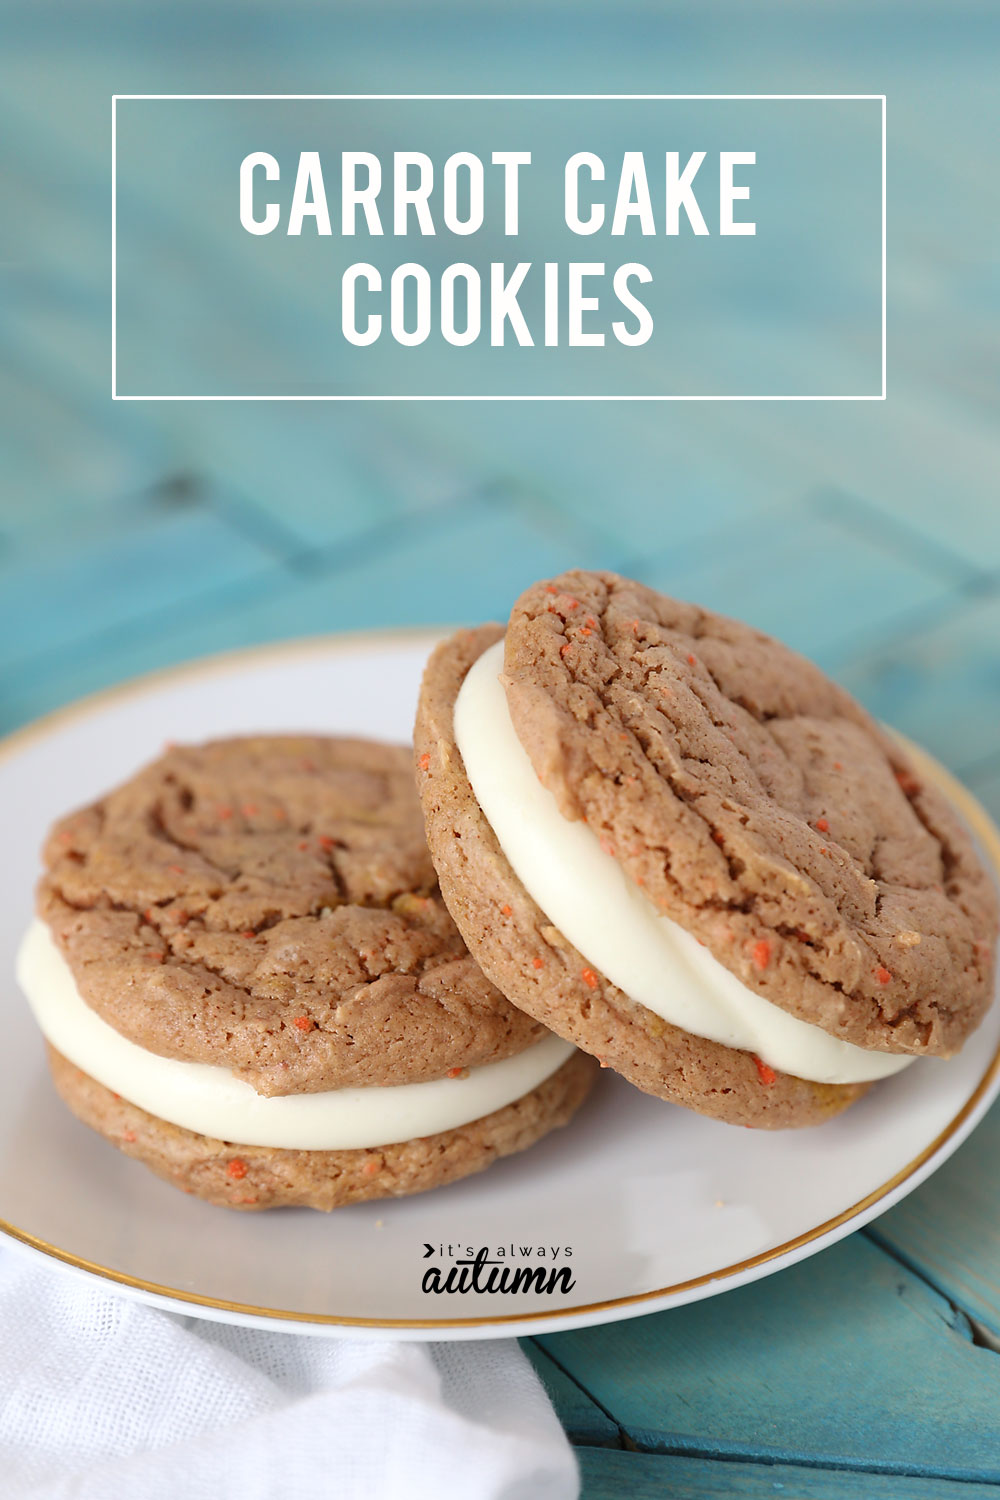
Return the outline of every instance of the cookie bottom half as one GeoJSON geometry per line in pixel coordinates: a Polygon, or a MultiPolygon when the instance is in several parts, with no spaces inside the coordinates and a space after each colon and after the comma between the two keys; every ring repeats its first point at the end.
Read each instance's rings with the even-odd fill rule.
{"type": "Polygon", "coordinates": [[[248,1211],[283,1206],[307,1206],[324,1212],[353,1202],[417,1194],[481,1171],[497,1159],[524,1150],[551,1131],[566,1124],[587,1095],[599,1068],[592,1058],[579,1051],[535,1089],[506,1106],[468,1124],[430,1136],[376,1148],[314,1151],[235,1145],[192,1132],[154,1116],[118,1096],[72,1064],[51,1046],[47,1046],[49,1065],[58,1093],[74,1115],[112,1144],[182,1190],[217,1204],[248,1211]]]}

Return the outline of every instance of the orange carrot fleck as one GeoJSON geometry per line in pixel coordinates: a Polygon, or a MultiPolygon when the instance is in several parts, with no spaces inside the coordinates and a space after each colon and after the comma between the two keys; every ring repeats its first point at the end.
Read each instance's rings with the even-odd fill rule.
{"type": "Polygon", "coordinates": [[[300,851],[306,851],[309,847],[308,841],[303,840],[299,842],[297,846],[300,851]]]}
{"type": "Polygon", "coordinates": [[[544,968],[544,962],[542,958],[536,956],[532,961],[533,967],[540,970],[540,969],[544,968]]]}
{"type": "Polygon", "coordinates": [[[696,658],[694,654],[689,653],[687,657],[688,663],[693,666],[696,665],[696,658]]]}
{"type": "Polygon", "coordinates": [[[905,769],[897,768],[893,772],[902,791],[909,797],[919,792],[921,788],[920,783],[912,773],[905,769]]]}
{"type": "Polygon", "coordinates": [[[567,642],[567,643],[560,647],[560,654],[563,658],[568,654],[571,648],[571,643],[567,642]]]}
{"type": "Polygon", "coordinates": [[[888,985],[892,979],[892,975],[890,971],[881,964],[875,969],[875,978],[880,985],[888,985]]]}
{"type": "Polygon", "coordinates": [[[252,803],[245,803],[241,810],[244,817],[249,818],[256,816],[259,810],[257,805],[252,803]]]}
{"type": "Polygon", "coordinates": [[[419,758],[418,764],[420,769],[425,771],[429,769],[430,763],[430,757],[429,753],[425,752],[419,758]]]}
{"type": "Polygon", "coordinates": [[[122,1131],[121,1139],[127,1143],[134,1143],[136,1139],[136,1133],[131,1130],[122,1131]]]}
{"type": "Polygon", "coordinates": [[[448,1071],[447,1076],[450,1079],[455,1079],[461,1077],[465,1071],[465,1069],[461,1067],[453,1067],[448,1071]]]}
{"type": "Polygon", "coordinates": [[[309,1016],[301,1015],[294,1018],[293,1025],[302,1032],[308,1032],[315,1028],[315,1024],[309,1016]]]}
{"type": "Polygon", "coordinates": [[[258,935],[255,930],[250,928],[244,930],[241,934],[242,938],[249,939],[254,938],[258,935]]]}
{"type": "Polygon", "coordinates": [[[761,939],[754,943],[751,954],[753,964],[760,972],[767,968],[771,958],[771,942],[766,939],[761,939]]]}
{"type": "Polygon", "coordinates": [[[591,989],[596,989],[599,983],[597,975],[593,969],[587,967],[582,970],[581,977],[584,983],[591,989]]]}
{"type": "Polygon", "coordinates": [[[501,912],[503,916],[508,917],[512,915],[512,907],[508,904],[504,904],[501,908],[501,912]]]}
{"type": "Polygon", "coordinates": [[[248,1169],[245,1161],[239,1158],[234,1158],[228,1164],[226,1168],[228,1176],[235,1180],[242,1180],[247,1174],[248,1169]]]}
{"type": "Polygon", "coordinates": [[[770,1086],[775,1082],[776,1074],[773,1069],[754,1054],[753,1057],[761,1084],[765,1086],[770,1086]]]}
{"type": "Polygon", "coordinates": [[[817,830],[823,833],[829,832],[829,822],[825,817],[821,817],[816,820],[815,826],[817,830]]]}

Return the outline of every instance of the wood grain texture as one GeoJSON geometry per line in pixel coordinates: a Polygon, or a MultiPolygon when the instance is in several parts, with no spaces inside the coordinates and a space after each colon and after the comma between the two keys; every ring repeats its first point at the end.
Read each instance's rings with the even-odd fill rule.
{"type": "MultiPolygon", "coordinates": [[[[995,1105],[969,1141],[917,1192],[883,1216],[867,1232],[871,1239],[911,1265],[1000,1341],[1000,1194],[996,1164],[1000,1158],[1000,1109],[995,1105]]],[[[998,1416],[1000,1412],[1000,1375],[998,1371],[998,1416]]]]}
{"type": "Polygon", "coordinates": [[[593,1447],[620,1447],[621,1435],[617,1426],[597,1404],[555,1361],[534,1339],[523,1339],[520,1345],[534,1367],[557,1411],[561,1422],[573,1443],[593,1447]]]}
{"type": "Polygon", "coordinates": [[[539,1342],[618,1421],[626,1440],[639,1448],[704,1457],[767,1460],[1000,1482],[1000,1441],[996,1432],[1000,1395],[1000,1356],[973,1344],[967,1321],[938,1294],[860,1235],[855,1237],[770,1279],[688,1307],[626,1323],[542,1337],[539,1342]]]}
{"type": "Polygon", "coordinates": [[[923,1478],[777,1464],[725,1462],[585,1447],[577,1450],[583,1484],[582,1500],[674,1500],[988,1500],[1000,1493],[997,1486],[934,1478],[923,1478]]]}
{"type": "Polygon", "coordinates": [[[784,507],[769,509],[729,531],[724,548],[717,537],[685,549],[674,546],[652,557],[635,556],[627,569],[669,594],[688,598],[777,635],[830,670],[853,659],[859,649],[878,639],[901,618],[932,614],[949,604],[955,579],[947,567],[934,568],[926,558],[909,552],[896,535],[871,534],[858,526],[850,506],[834,507],[809,494],[784,507]]]}
{"type": "Polygon", "coordinates": [[[997,753],[1000,722],[1000,602],[991,579],[977,588],[951,596],[944,609],[934,608],[926,618],[913,620],[912,629],[861,650],[840,674],[847,687],[892,724],[961,771],[973,772],[997,753]]]}

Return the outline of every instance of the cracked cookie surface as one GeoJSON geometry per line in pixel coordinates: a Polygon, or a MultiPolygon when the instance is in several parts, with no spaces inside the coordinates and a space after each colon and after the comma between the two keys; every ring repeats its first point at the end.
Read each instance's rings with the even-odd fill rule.
{"type": "Polygon", "coordinates": [[[592,967],[538,907],[514,873],[471,790],[454,736],[452,706],[469,667],[504,633],[497,625],[454,636],[433,654],[425,672],[415,731],[418,775],[428,837],[444,895],[470,949],[486,973],[513,1002],[648,1093],[731,1123],[762,1128],[782,1128],[823,1123],[865,1093],[868,1085],[827,1085],[804,1080],[764,1067],[752,1055],[694,1035],[671,1024],[632,999],[592,967]]]}
{"type": "Polygon", "coordinates": [[[902,748],[814,664],[747,625],[672,599],[612,574],[573,572],[526,590],[514,607],[505,637],[504,683],[515,729],[540,778],[568,818],[583,818],[657,907],[700,939],[742,982],[791,1013],[859,1047],[949,1056],[978,1023],[991,999],[997,923],[996,890],[962,824],[937,789],[920,781],[902,748]]]}
{"type": "MultiPolygon", "coordinates": [[[[737,977],[786,1010],[858,1045],[915,1053],[953,1051],[978,1022],[990,1000],[996,925],[996,892],[960,822],[935,788],[921,783],[900,747],[816,667],[754,630],[609,575],[573,573],[535,587],[520,599],[507,632],[506,690],[519,735],[540,776],[569,816],[584,816],[634,880],[667,914],[698,936],[737,977]]],[[[635,1002],[593,968],[546,917],[518,880],[474,796],[454,737],[453,708],[471,665],[506,632],[493,625],[461,632],[437,649],[425,670],[415,732],[418,782],[430,846],[445,898],[474,956],[491,979],[518,1005],[649,1093],[733,1123],[770,1128],[820,1123],[862,1095],[868,1085],[822,1085],[776,1071],[745,1052],[687,1033],[635,1002]]]]}
{"type": "Polygon", "coordinates": [[[508,1003],[474,963],[442,900],[424,836],[408,749],[362,740],[311,736],[260,736],[172,748],[125,784],[57,823],[46,841],[38,905],[89,1006],[128,1039],[162,1056],[226,1066],[264,1095],[422,1081],[510,1056],[545,1036],[544,1027],[508,1003]]]}

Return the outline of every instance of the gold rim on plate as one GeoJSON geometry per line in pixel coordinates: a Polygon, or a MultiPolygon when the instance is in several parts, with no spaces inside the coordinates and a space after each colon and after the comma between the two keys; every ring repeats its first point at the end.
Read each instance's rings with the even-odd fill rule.
{"type": "MultiPolygon", "coordinates": [[[[581,1317],[674,1296],[713,1283],[723,1283],[824,1237],[868,1210],[915,1174],[956,1134],[1000,1074],[1000,1044],[972,1093],[934,1140],[899,1171],[855,1203],[819,1225],[757,1255],[668,1286],[588,1304],[499,1315],[436,1319],[382,1319],[278,1309],[237,1303],[151,1282],[78,1257],[0,1218],[0,1233],[68,1266],[132,1290],[224,1313],[318,1326],[394,1329],[441,1329],[520,1324],[581,1317]]],[[[112,704],[162,686],[264,660],[426,642],[428,649],[442,637],[446,628],[420,627],[319,636],[236,649],[149,673],[92,694],[12,732],[0,742],[0,761],[11,758],[29,745],[112,704]]],[[[970,827],[1000,880],[1000,831],[973,794],[925,750],[896,734],[923,773],[942,790],[970,827]]]]}

